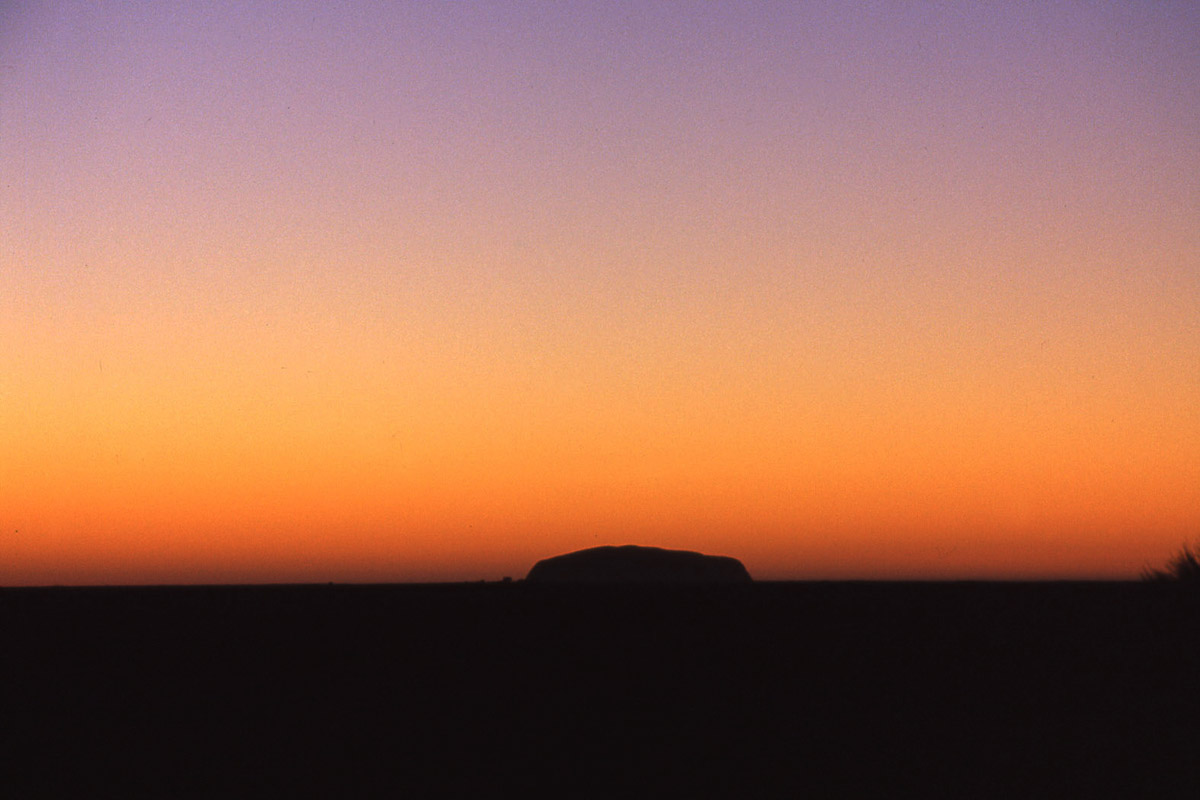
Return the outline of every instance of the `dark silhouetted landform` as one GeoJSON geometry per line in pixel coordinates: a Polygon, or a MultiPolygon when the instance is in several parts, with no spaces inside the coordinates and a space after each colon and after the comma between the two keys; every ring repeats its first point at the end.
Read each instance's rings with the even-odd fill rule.
{"type": "Polygon", "coordinates": [[[537,562],[529,572],[526,580],[537,583],[638,584],[696,584],[751,583],[752,578],[742,563],[735,558],[653,547],[627,545],[596,547],[549,558],[537,562]]]}
{"type": "Polygon", "coordinates": [[[613,584],[513,583],[107,588],[0,588],[0,782],[4,797],[410,797],[535,793],[558,797],[610,796],[965,797],[1195,797],[1200,781],[1199,595],[1175,583],[757,582],[746,584],[613,584]]]}

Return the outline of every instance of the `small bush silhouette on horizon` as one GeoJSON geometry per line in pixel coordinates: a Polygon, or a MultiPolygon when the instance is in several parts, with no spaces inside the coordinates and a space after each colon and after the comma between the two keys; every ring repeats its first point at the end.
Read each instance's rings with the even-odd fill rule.
{"type": "Polygon", "coordinates": [[[1166,566],[1160,569],[1147,569],[1143,574],[1145,580],[1156,582],[1173,582],[1186,583],[1192,585],[1200,585],[1200,545],[1184,544],[1180,551],[1167,562],[1166,566]]]}

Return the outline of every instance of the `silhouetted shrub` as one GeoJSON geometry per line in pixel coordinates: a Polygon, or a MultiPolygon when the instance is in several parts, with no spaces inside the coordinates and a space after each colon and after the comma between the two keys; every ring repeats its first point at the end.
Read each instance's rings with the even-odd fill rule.
{"type": "Polygon", "coordinates": [[[1147,569],[1144,573],[1144,578],[1149,581],[1162,582],[1185,582],[1191,584],[1200,584],[1200,544],[1195,547],[1186,543],[1177,554],[1172,557],[1164,568],[1158,569],[1147,569]]]}

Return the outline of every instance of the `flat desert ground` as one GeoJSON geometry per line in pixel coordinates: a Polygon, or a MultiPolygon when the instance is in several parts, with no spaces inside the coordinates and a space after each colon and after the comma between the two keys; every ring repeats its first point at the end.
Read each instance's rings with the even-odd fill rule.
{"type": "Polygon", "coordinates": [[[282,792],[328,796],[426,795],[472,790],[504,795],[549,789],[551,796],[665,796],[698,789],[717,795],[893,796],[915,789],[925,796],[1200,797],[1200,594],[1174,586],[1132,582],[958,583],[795,582],[724,586],[549,586],[517,583],[116,588],[11,588],[0,590],[6,778],[12,796],[267,797],[282,792]]]}

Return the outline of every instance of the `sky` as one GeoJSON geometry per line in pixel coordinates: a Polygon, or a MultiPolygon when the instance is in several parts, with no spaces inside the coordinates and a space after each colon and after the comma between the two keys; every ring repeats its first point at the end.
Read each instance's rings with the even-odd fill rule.
{"type": "Polygon", "coordinates": [[[0,585],[489,580],[522,576],[538,558],[595,545],[636,543],[737,556],[757,579],[1133,578],[1200,534],[1200,12],[1195,3],[299,2],[0,2],[0,585]]]}

